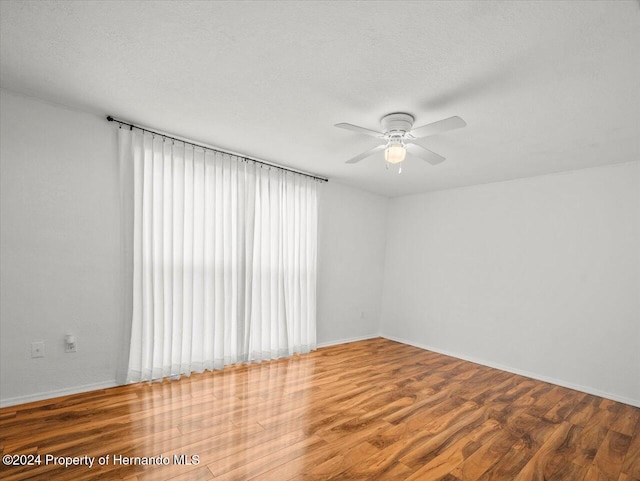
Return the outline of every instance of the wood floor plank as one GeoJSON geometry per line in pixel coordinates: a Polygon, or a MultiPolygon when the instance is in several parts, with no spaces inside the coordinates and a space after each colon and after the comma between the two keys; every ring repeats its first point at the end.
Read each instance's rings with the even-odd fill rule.
{"type": "MultiPolygon", "coordinates": [[[[346,436],[338,442],[328,442],[320,448],[313,452],[305,453],[305,455],[295,460],[279,466],[260,476],[260,481],[279,481],[293,479],[298,479],[302,473],[310,473],[319,466],[338,456],[343,456],[342,461],[357,459],[363,459],[355,456],[356,452],[368,457],[378,452],[378,449],[367,443],[369,445],[363,445],[363,440],[375,435],[375,433],[389,428],[389,424],[379,421],[378,423],[370,425],[355,434],[351,436],[346,436]]],[[[329,474],[329,478],[333,476],[335,472],[329,474]]]]}
{"type": "MultiPolygon", "coordinates": [[[[587,395],[585,394],[574,391],[570,391],[563,396],[551,409],[544,414],[543,418],[555,423],[559,423],[566,420],[568,416],[582,400],[587,395]]],[[[566,391],[566,389],[562,391],[566,391]]]]}
{"type": "Polygon", "coordinates": [[[103,466],[0,466],[0,478],[8,481],[34,479],[88,481],[117,479],[130,481],[233,480],[287,481],[354,480],[522,481],[527,480],[566,481],[640,481],[640,409],[635,407],[380,338],[319,349],[309,354],[263,363],[230,366],[219,371],[194,374],[181,380],[129,385],[0,409],[0,452],[4,454],[50,454],[60,457],[118,455],[128,458],[161,456],[171,460],[168,465],[120,464],[108,463],[103,466]],[[198,464],[182,464],[172,461],[183,456],[198,456],[198,464]]]}
{"type": "Polygon", "coordinates": [[[601,447],[598,451],[583,481],[616,481],[619,477],[622,468],[623,462],[630,444],[630,437],[610,430],[604,440],[601,447]]]}
{"type": "Polygon", "coordinates": [[[567,421],[573,424],[584,426],[591,418],[594,414],[600,410],[599,405],[601,404],[602,398],[593,395],[587,394],[577,405],[567,419],[567,421]]]}
{"type": "MultiPolygon", "coordinates": [[[[316,436],[312,436],[292,445],[259,458],[255,459],[247,459],[235,469],[220,474],[214,475],[216,480],[248,480],[261,477],[265,473],[279,466],[299,457],[304,455],[310,449],[318,448],[326,446],[326,442],[316,436]]],[[[210,465],[209,468],[213,473],[217,470],[216,465],[210,465]]]]}
{"type": "Polygon", "coordinates": [[[557,453],[562,446],[572,445],[575,438],[575,431],[580,429],[578,426],[563,422],[553,432],[541,447],[535,453],[529,461],[519,472],[513,481],[529,481],[542,479],[546,480],[550,479],[558,468],[556,458],[557,453]]]}
{"type": "Polygon", "coordinates": [[[579,437],[578,446],[578,450],[573,460],[574,463],[584,466],[590,465],[593,461],[609,430],[607,426],[610,415],[606,411],[598,410],[584,426],[579,437]]]}
{"type": "MultiPolygon", "coordinates": [[[[202,466],[192,470],[185,472],[174,477],[170,478],[169,477],[170,481],[207,481],[213,479],[213,475],[206,466],[202,466]]],[[[139,478],[135,478],[139,481],[139,478]]]]}
{"type": "MultiPolygon", "coordinates": [[[[339,449],[337,454],[321,462],[316,461],[312,464],[308,463],[300,469],[286,469],[289,473],[293,472],[292,476],[288,479],[293,480],[317,481],[330,479],[337,473],[343,472],[360,459],[370,457],[379,451],[379,450],[366,441],[346,449],[339,449]]],[[[283,479],[276,477],[280,474],[276,472],[269,472],[265,478],[275,477],[275,479],[283,479]]]]}
{"type": "Polygon", "coordinates": [[[622,405],[615,420],[613,422],[610,427],[611,430],[630,436],[634,436],[640,428],[640,409],[638,409],[628,405],[622,405]]]}
{"type": "Polygon", "coordinates": [[[427,476],[437,478],[444,477],[461,464],[479,449],[483,443],[487,443],[496,435],[500,425],[494,420],[488,420],[476,429],[453,443],[436,451],[433,458],[428,462],[421,465],[407,480],[413,481],[423,479],[427,476]]]}
{"type": "Polygon", "coordinates": [[[451,471],[450,474],[460,481],[477,481],[483,474],[503,457],[507,453],[514,443],[515,439],[511,433],[506,429],[502,429],[495,437],[487,442],[451,471]]]}
{"type": "Polygon", "coordinates": [[[640,481],[640,478],[638,478],[632,477],[624,473],[621,473],[618,479],[618,481],[640,481]]]}
{"type": "Polygon", "coordinates": [[[636,423],[635,431],[633,435],[623,463],[622,472],[632,478],[636,478],[640,479],[640,419],[636,423]]]}

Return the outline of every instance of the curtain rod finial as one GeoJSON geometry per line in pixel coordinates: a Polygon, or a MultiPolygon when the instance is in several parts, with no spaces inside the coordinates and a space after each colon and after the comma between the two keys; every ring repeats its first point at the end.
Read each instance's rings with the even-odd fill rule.
{"type": "Polygon", "coordinates": [[[108,114],[107,119],[110,123],[111,122],[115,119],[111,116],[109,115],[108,114]]]}

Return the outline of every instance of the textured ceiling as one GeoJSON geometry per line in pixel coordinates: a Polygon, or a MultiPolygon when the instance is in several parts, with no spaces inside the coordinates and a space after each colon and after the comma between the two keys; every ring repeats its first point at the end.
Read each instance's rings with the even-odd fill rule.
{"type": "Polygon", "coordinates": [[[640,159],[640,4],[636,1],[400,2],[162,2],[140,1],[35,2],[3,0],[0,4],[0,85],[4,88],[100,114],[109,114],[168,132],[318,174],[377,193],[392,196],[495,181],[640,159]],[[409,156],[400,175],[394,170],[385,170],[382,153],[354,165],[343,164],[346,159],[376,145],[376,140],[332,127],[337,122],[349,122],[378,130],[381,116],[398,110],[414,114],[417,126],[457,114],[467,121],[468,127],[419,141],[422,145],[447,157],[447,161],[435,167],[409,156]]]}

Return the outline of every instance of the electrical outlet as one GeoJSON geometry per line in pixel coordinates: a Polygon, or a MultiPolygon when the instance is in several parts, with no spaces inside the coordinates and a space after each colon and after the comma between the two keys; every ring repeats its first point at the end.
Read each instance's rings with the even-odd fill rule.
{"type": "Polygon", "coordinates": [[[36,341],[31,343],[31,357],[34,358],[40,358],[45,357],[45,346],[44,341],[36,341]]]}
{"type": "Polygon", "coordinates": [[[64,336],[65,349],[65,353],[73,353],[77,352],[77,346],[76,337],[72,334],[68,334],[64,336]]]}

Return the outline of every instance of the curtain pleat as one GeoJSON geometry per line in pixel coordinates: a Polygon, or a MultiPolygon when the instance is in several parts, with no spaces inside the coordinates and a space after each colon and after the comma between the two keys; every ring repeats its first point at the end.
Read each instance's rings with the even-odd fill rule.
{"type": "Polygon", "coordinates": [[[317,223],[317,182],[306,177],[267,167],[227,154],[208,151],[148,134],[121,129],[119,135],[123,189],[131,189],[132,228],[133,295],[128,382],[174,377],[219,368],[231,363],[266,360],[315,350],[317,223]]]}

